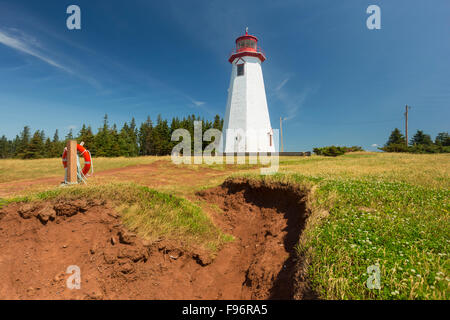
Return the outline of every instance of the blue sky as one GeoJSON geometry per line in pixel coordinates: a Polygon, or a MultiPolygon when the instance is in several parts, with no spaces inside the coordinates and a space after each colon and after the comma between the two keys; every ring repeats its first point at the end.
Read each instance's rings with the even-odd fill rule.
{"type": "Polygon", "coordinates": [[[383,145],[394,127],[404,128],[403,112],[405,104],[411,105],[409,128],[410,134],[421,128],[434,137],[438,132],[449,131],[450,107],[450,0],[418,1],[409,0],[283,1],[147,1],[143,0],[111,1],[76,0],[10,1],[0,0],[0,134],[12,138],[27,124],[32,130],[43,129],[50,137],[58,127],[61,137],[71,128],[78,132],[82,123],[90,124],[95,129],[101,126],[103,114],[108,113],[111,122],[120,125],[134,117],[140,124],[149,114],[154,120],[159,113],[164,117],[183,116],[194,113],[212,119],[216,113],[224,116],[230,73],[228,58],[235,40],[248,26],[250,33],[256,35],[268,58],[262,65],[272,126],[278,129],[280,117],[286,118],[283,125],[285,151],[305,151],[317,146],[332,145],[360,145],[369,150],[375,150],[374,144],[383,145]],[[81,6],[82,30],[66,29],[66,8],[73,3],[81,6]],[[366,26],[366,9],[371,3],[381,7],[381,30],[368,30],[366,26]]]}

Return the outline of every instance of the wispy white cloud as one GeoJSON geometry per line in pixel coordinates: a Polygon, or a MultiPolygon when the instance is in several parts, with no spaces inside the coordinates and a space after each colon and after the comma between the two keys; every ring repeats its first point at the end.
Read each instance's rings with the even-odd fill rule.
{"type": "Polygon", "coordinates": [[[284,105],[286,115],[282,120],[290,120],[296,117],[300,109],[304,104],[306,100],[310,95],[315,93],[318,89],[318,87],[308,87],[304,88],[300,91],[292,92],[292,90],[287,90],[286,85],[289,81],[291,79],[291,75],[288,76],[285,76],[283,80],[275,87],[274,92],[275,97],[284,105]]]}
{"type": "Polygon", "coordinates": [[[0,43],[4,45],[24,53],[28,54],[37,58],[45,62],[50,65],[70,73],[73,71],[63,66],[51,58],[45,55],[38,51],[38,48],[41,48],[41,46],[36,39],[30,37],[20,32],[16,29],[15,30],[17,35],[15,36],[8,34],[4,30],[0,30],[0,43]]]}
{"type": "Polygon", "coordinates": [[[378,147],[380,145],[376,144],[372,144],[371,147],[378,147]]]}
{"type": "Polygon", "coordinates": [[[0,43],[8,47],[16,50],[20,52],[34,57],[46,63],[51,66],[77,77],[87,82],[97,88],[101,88],[100,83],[95,79],[75,71],[70,67],[59,62],[49,54],[42,44],[35,38],[15,28],[9,28],[9,32],[3,29],[0,29],[0,43]]]}
{"type": "Polygon", "coordinates": [[[198,100],[195,99],[190,96],[185,94],[181,94],[184,98],[188,99],[191,103],[190,107],[195,108],[197,108],[211,115],[215,114],[211,111],[211,108],[206,106],[206,102],[198,100]]]}
{"type": "MultiPolygon", "coordinates": [[[[31,56],[45,63],[50,66],[76,77],[86,82],[98,90],[97,96],[108,96],[116,92],[110,86],[106,87],[101,84],[98,80],[90,75],[91,70],[85,70],[80,62],[64,53],[56,51],[47,44],[42,42],[36,38],[16,28],[0,28],[0,47],[3,45],[23,54],[31,56]]],[[[170,92],[179,97],[183,97],[192,107],[203,108],[206,102],[193,98],[176,88],[140,70],[136,70],[128,65],[122,65],[117,61],[97,52],[90,52],[90,49],[68,41],[59,41],[65,37],[60,37],[52,33],[50,38],[57,38],[59,43],[63,42],[80,50],[96,56],[101,67],[108,66],[104,71],[109,72],[113,67],[115,76],[118,70],[141,85],[144,84],[150,88],[170,92]]],[[[48,30],[44,30],[45,35],[48,37],[48,30]]],[[[108,78],[113,82],[112,78],[108,78]]]]}
{"type": "Polygon", "coordinates": [[[204,105],[205,103],[206,102],[200,101],[199,101],[192,99],[192,103],[198,107],[204,105]]]}
{"type": "Polygon", "coordinates": [[[276,92],[280,91],[286,84],[290,79],[290,77],[288,77],[284,79],[275,89],[276,92]]]}

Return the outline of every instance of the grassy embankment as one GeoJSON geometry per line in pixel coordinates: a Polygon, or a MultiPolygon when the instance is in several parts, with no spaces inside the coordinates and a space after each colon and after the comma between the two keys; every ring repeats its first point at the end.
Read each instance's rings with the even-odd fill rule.
{"type": "Polygon", "coordinates": [[[17,202],[73,200],[80,199],[97,199],[109,201],[120,212],[123,224],[143,238],[152,241],[166,239],[178,241],[187,248],[194,247],[200,247],[214,253],[224,243],[233,239],[231,236],[225,234],[213,224],[209,218],[200,207],[185,199],[131,183],[92,185],[86,186],[82,185],[60,188],[15,198],[0,200],[0,208],[12,202],[17,202]]]}

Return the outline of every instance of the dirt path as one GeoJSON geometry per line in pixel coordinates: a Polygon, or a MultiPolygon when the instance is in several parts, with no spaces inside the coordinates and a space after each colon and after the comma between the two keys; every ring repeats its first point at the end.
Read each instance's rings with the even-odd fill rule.
{"type": "Polygon", "coordinates": [[[214,222],[226,232],[234,236],[235,240],[225,245],[213,260],[203,251],[195,248],[187,249],[174,242],[147,243],[123,228],[115,211],[104,203],[91,203],[81,200],[69,203],[48,203],[37,205],[12,204],[0,211],[0,299],[251,299],[308,298],[306,286],[298,281],[298,262],[294,250],[303,226],[306,215],[303,194],[286,186],[251,185],[244,182],[227,182],[221,186],[199,193],[198,197],[220,208],[220,212],[209,210],[214,222]],[[68,276],[66,270],[69,265],[77,265],[81,271],[81,289],[67,289],[66,282],[68,276]]]}
{"type": "MultiPolygon", "coordinates": [[[[94,174],[88,181],[92,183],[101,182],[124,182],[129,181],[151,187],[166,186],[170,185],[177,186],[181,185],[190,186],[200,185],[213,178],[229,175],[232,171],[227,171],[216,170],[204,167],[195,169],[184,166],[178,166],[168,161],[159,160],[150,164],[138,165],[101,171],[94,174]]],[[[0,198],[5,198],[31,191],[39,191],[58,186],[63,180],[64,171],[62,170],[61,177],[53,177],[0,183],[0,198]]]]}

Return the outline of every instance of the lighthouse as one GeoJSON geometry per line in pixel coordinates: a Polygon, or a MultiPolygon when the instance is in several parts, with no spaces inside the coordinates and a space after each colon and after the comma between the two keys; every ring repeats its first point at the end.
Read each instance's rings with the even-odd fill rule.
{"type": "Polygon", "coordinates": [[[266,56],[258,45],[258,40],[255,36],[248,34],[248,27],[245,34],[237,38],[235,42],[237,46],[233,50],[228,60],[232,66],[230,84],[228,90],[228,96],[222,136],[219,149],[225,153],[248,153],[275,152],[273,132],[270,121],[261,64],[266,60],[266,56]]]}

